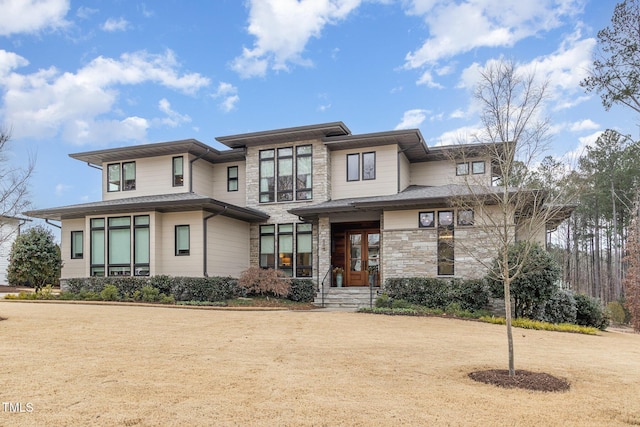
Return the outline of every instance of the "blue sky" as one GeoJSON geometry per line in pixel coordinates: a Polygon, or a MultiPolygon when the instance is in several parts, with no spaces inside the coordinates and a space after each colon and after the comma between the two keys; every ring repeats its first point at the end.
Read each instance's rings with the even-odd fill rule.
{"type": "Polygon", "coordinates": [[[548,154],[558,155],[580,151],[608,127],[638,137],[637,116],[619,106],[606,113],[597,94],[586,94],[579,85],[592,61],[597,31],[609,25],[616,1],[608,0],[233,0],[197,1],[171,0],[141,1],[0,0],[0,123],[13,131],[8,159],[16,165],[25,164],[31,154],[37,158],[36,171],[30,184],[34,209],[100,200],[100,172],[68,157],[69,153],[144,143],[193,138],[220,148],[214,137],[342,120],[355,134],[418,127],[430,146],[454,141],[471,133],[480,123],[471,95],[479,70],[490,60],[504,57],[550,81],[550,98],[545,108],[553,124],[553,141],[548,154]]]}

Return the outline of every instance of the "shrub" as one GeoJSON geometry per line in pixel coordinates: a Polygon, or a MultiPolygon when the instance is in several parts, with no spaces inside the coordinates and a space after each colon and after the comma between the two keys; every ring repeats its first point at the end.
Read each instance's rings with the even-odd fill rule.
{"type": "Polygon", "coordinates": [[[238,281],[238,285],[245,290],[248,295],[270,295],[280,297],[284,297],[288,295],[291,281],[281,270],[268,269],[264,269],[257,267],[252,267],[242,272],[238,281]]]}
{"type": "Polygon", "coordinates": [[[467,280],[414,277],[411,278],[394,278],[386,280],[385,286],[388,296],[392,299],[403,299],[410,303],[419,305],[434,309],[444,309],[452,303],[458,303],[463,310],[482,310],[489,304],[489,288],[484,280],[467,280]]]}
{"type": "Polygon", "coordinates": [[[12,285],[30,284],[38,291],[47,284],[58,284],[62,263],[59,246],[54,241],[53,233],[42,226],[36,226],[19,235],[15,240],[12,245],[9,257],[9,265],[7,270],[8,282],[12,285]]]}
{"type": "Polygon", "coordinates": [[[572,292],[560,288],[556,288],[544,306],[543,318],[542,320],[550,323],[554,323],[558,324],[563,323],[575,323],[577,310],[576,307],[576,302],[572,292]]]}
{"type": "Polygon", "coordinates": [[[141,291],[141,295],[142,301],[147,302],[156,302],[160,300],[160,296],[159,298],[160,293],[158,289],[150,285],[144,285],[141,291]]]}
{"type": "Polygon", "coordinates": [[[391,308],[396,309],[405,309],[412,308],[412,303],[411,305],[408,301],[401,299],[396,299],[392,301],[391,308]]]}
{"type": "Polygon", "coordinates": [[[392,301],[386,293],[381,294],[383,295],[378,296],[375,303],[375,307],[378,308],[391,308],[392,306],[392,301]]]}
{"type": "Polygon", "coordinates": [[[584,294],[577,294],[574,296],[576,303],[576,307],[577,311],[576,316],[576,322],[578,325],[589,326],[604,330],[609,325],[609,321],[599,301],[584,294]]]}
{"type": "Polygon", "coordinates": [[[316,293],[314,281],[307,279],[292,279],[290,284],[290,288],[286,299],[297,302],[313,302],[316,293]]]}
{"type": "Polygon", "coordinates": [[[612,301],[607,304],[607,311],[610,318],[613,323],[618,324],[628,324],[630,319],[628,318],[630,317],[628,311],[624,306],[624,303],[619,301],[612,301]]]}
{"type": "MultiPolygon", "coordinates": [[[[508,259],[509,267],[513,268],[518,265],[522,266],[520,274],[510,283],[510,291],[515,303],[515,310],[514,317],[523,317],[541,320],[544,316],[544,306],[557,287],[554,283],[560,278],[560,268],[550,254],[539,245],[528,246],[526,242],[520,242],[508,247],[508,259]]],[[[497,257],[488,276],[488,280],[493,297],[504,297],[504,286],[502,274],[502,263],[500,257],[497,257]]]]}
{"type": "Polygon", "coordinates": [[[104,287],[100,293],[101,299],[107,301],[115,301],[119,299],[119,294],[118,289],[115,285],[109,284],[104,287]]]}

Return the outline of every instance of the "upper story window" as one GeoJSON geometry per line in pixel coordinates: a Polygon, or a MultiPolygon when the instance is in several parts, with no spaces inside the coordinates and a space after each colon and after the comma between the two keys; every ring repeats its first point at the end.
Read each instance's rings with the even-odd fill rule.
{"type": "Polygon", "coordinates": [[[184,185],[184,159],[183,155],[178,157],[174,157],[172,161],[172,178],[173,176],[172,185],[175,187],[184,185]]]}
{"type": "Polygon", "coordinates": [[[465,162],[466,163],[457,163],[456,168],[456,175],[460,176],[463,175],[468,175],[469,173],[469,164],[465,162]]]}
{"type": "Polygon", "coordinates": [[[259,202],[264,203],[277,201],[284,202],[296,200],[312,200],[312,145],[303,146],[261,150],[259,154],[259,202]]]}
{"type": "Polygon", "coordinates": [[[238,166],[229,166],[227,169],[227,191],[229,192],[238,191],[239,183],[238,178],[239,180],[238,173],[238,166]]]}
{"type": "Polygon", "coordinates": [[[108,182],[107,189],[110,192],[114,192],[122,190],[127,191],[136,189],[136,175],[135,162],[126,162],[122,163],[107,164],[107,178],[108,182]]]}
{"type": "Polygon", "coordinates": [[[347,154],[347,181],[372,180],[376,179],[376,152],[366,152],[361,155],[358,153],[347,154]],[[362,156],[362,169],[360,169],[360,159],[362,156]]]}
{"type": "Polygon", "coordinates": [[[483,161],[475,161],[471,163],[472,169],[472,173],[475,174],[484,174],[485,172],[485,162],[483,161]]]}

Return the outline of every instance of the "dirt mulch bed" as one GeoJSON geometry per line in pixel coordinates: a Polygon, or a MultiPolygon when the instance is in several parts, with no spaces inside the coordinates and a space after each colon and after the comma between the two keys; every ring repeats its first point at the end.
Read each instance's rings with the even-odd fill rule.
{"type": "Polygon", "coordinates": [[[491,370],[477,371],[469,374],[470,378],[476,381],[494,385],[505,388],[518,388],[536,391],[551,392],[563,392],[570,390],[570,385],[566,380],[555,377],[549,374],[532,372],[524,370],[515,370],[515,376],[510,376],[508,370],[503,370],[493,369],[491,370]]]}

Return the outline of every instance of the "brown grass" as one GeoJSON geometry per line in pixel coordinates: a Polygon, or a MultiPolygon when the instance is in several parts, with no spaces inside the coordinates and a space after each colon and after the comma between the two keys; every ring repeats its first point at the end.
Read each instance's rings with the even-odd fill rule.
{"type": "Polygon", "coordinates": [[[32,404],[33,412],[11,413],[0,407],[0,425],[54,425],[167,426],[204,425],[333,426],[338,425],[565,426],[640,425],[640,335],[610,332],[595,336],[515,329],[516,368],[545,373],[569,380],[572,389],[560,394],[500,388],[472,381],[468,376],[469,371],[507,367],[506,338],[504,326],[440,318],[385,316],[338,312],[193,310],[173,308],[7,302],[0,302],[1,330],[0,373],[2,402],[32,404]]]}

